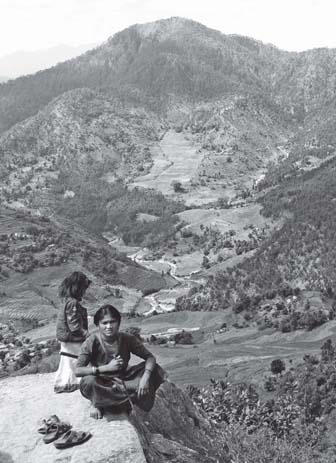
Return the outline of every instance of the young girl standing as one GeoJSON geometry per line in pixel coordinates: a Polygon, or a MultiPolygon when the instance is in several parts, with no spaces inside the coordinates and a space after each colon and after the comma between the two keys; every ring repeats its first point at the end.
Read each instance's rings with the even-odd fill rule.
{"type": "Polygon", "coordinates": [[[75,271],[63,280],[59,289],[59,295],[65,302],[64,307],[59,311],[56,330],[56,336],[61,345],[59,369],[56,374],[54,389],[55,393],[68,392],[72,392],[78,389],[78,380],[74,372],[78,355],[82,344],[88,335],[88,322],[87,311],[80,303],[85,293],[91,282],[83,272],[75,271]]]}

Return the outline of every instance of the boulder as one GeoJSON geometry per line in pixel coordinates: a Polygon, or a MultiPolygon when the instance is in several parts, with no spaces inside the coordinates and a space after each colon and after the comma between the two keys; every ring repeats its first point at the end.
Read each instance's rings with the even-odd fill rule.
{"type": "Polygon", "coordinates": [[[82,397],[78,391],[72,393],[56,394],[53,391],[54,374],[38,374],[7,378],[0,382],[0,463],[146,463],[146,461],[137,432],[129,421],[126,415],[109,415],[101,420],[95,420],[89,417],[90,403],[82,397]],[[42,435],[38,434],[37,430],[42,419],[48,417],[55,413],[59,418],[72,424],[74,430],[90,431],[92,435],[90,440],[83,444],[69,449],[57,450],[52,443],[44,444],[42,435]]]}

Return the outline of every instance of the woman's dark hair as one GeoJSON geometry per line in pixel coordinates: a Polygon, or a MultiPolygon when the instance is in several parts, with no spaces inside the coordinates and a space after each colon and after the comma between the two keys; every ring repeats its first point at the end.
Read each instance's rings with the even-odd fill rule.
{"type": "Polygon", "coordinates": [[[59,288],[59,296],[62,298],[66,298],[71,297],[76,299],[81,300],[84,294],[84,293],[91,283],[91,282],[84,273],[79,271],[75,271],[70,275],[63,280],[59,288]]]}
{"type": "Polygon", "coordinates": [[[97,310],[98,311],[94,314],[94,318],[93,320],[95,325],[98,326],[100,321],[104,318],[105,315],[110,315],[118,321],[119,325],[121,321],[121,315],[119,311],[113,306],[110,304],[105,304],[97,310]]]}

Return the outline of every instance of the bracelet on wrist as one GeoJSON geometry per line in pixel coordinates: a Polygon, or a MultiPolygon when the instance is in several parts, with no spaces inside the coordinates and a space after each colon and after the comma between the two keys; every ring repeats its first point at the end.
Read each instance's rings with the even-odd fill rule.
{"type": "Polygon", "coordinates": [[[151,375],[152,371],[153,370],[146,368],[145,371],[146,373],[146,371],[150,373],[151,375]]]}
{"type": "Polygon", "coordinates": [[[91,370],[92,371],[92,375],[96,375],[97,373],[97,367],[93,366],[91,370]]]}

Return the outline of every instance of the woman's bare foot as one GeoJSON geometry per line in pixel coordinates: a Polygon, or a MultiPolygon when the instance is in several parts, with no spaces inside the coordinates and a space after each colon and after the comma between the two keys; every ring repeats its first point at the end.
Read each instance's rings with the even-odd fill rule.
{"type": "Polygon", "coordinates": [[[94,407],[92,407],[92,410],[90,412],[90,417],[94,418],[95,419],[102,419],[104,414],[102,409],[94,407]]]}

